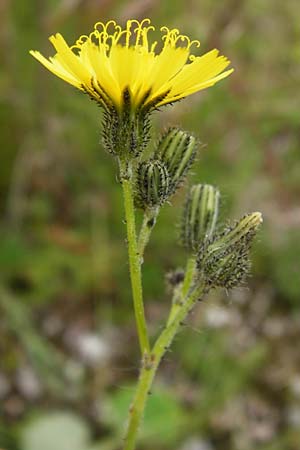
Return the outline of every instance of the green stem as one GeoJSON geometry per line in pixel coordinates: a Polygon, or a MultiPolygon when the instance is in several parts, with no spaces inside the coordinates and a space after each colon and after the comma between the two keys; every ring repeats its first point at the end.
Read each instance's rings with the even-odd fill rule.
{"type": "Polygon", "coordinates": [[[132,181],[132,167],[121,162],[120,163],[121,177],[123,192],[124,203],[127,231],[128,250],[130,273],[131,283],[134,307],[136,321],[140,347],[142,355],[148,354],[150,350],[149,340],[148,336],[143,303],[142,283],[141,272],[141,257],[138,250],[137,241],[135,219],[134,201],[132,181]]]}
{"type": "Polygon", "coordinates": [[[145,211],[143,220],[139,235],[138,242],[138,250],[140,255],[143,256],[146,247],[149,241],[152,230],[155,225],[157,216],[159,212],[159,207],[151,209],[145,211]]]}
{"type": "Polygon", "coordinates": [[[194,257],[190,257],[187,262],[183,284],[176,289],[174,293],[172,305],[167,324],[168,326],[172,322],[175,316],[183,301],[188,294],[193,278],[195,272],[196,264],[196,260],[194,257]]]}
{"type": "Polygon", "coordinates": [[[203,285],[195,289],[194,289],[179,310],[171,323],[166,326],[156,341],[150,355],[149,355],[144,359],[142,368],[140,374],[139,380],[135,395],[129,411],[129,418],[127,430],[125,438],[123,450],[134,450],[135,448],[137,438],[138,430],[142,420],[147,399],[149,393],[157,370],[163,356],[170,346],[183,321],[197,300],[203,295],[205,286],[203,285]]]}
{"type": "Polygon", "coordinates": [[[194,276],[196,265],[196,261],[195,257],[190,257],[187,262],[185,276],[182,288],[182,296],[183,298],[187,296],[189,290],[194,276]]]}

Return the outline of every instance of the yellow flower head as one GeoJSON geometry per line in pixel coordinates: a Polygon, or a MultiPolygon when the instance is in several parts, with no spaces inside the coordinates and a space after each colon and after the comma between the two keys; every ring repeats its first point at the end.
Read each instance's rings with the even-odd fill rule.
{"type": "Polygon", "coordinates": [[[124,29],[114,21],[110,21],[105,24],[101,22],[96,23],[94,30],[89,36],[81,36],[73,46],[69,47],[62,36],[58,34],[51,36],[50,40],[57,52],[54,56],[47,59],[37,51],[29,52],[49,70],[62,79],[88,94],[107,110],[122,111],[126,102],[131,110],[149,112],[157,107],[174,102],[213,85],[220,80],[228,76],[234,69],[223,71],[231,63],[225,56],[219,56],[218,50],[215,49],[201,56],[191,55],[191,46],[200,46],[199,41],[192,41],[186,36],[180,34],[178,29],[161,28],[161,42],[149,43],[149,32],[155,30],[149,19],[145,19],[140,22],[136,20],[128,20],[124,29]]]}

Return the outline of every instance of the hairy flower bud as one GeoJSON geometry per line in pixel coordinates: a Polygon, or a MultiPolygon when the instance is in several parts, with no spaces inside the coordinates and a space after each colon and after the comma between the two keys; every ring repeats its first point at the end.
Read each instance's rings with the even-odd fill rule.
{"type": "Polygon", "coordinates": [[[169,195],[172,195],[183,182],[196,156],[196,140],[193,136],[186,132],[176,128],[170,128],[162,137],[155,153],[155,157],[162,160],[165,164],[168,170],[170,177],[169,195]]]}
{"type": "Polygon", "coordinates": [[[111,104],[107,103],[104,111],[102,128],[103,144],[105,148],[109,153],[130,159],[138,157],[140,155],[147,145],[150,137],[150,130],[149,113],[145,110],[135,110],[132,106],[132,99],[129,91],[126,88],[123,93],[123,99],[122,108],[118,110],[111,104]]]}
{"type": "Polygon", "coordinates": [[[204,277],[207,284],[213,287],[220,287],[231,288],[240,285],[245,279],[250,269],[249,251],[259,226],[262,222],[262,215],[258,212],[246,215],[231,227],[226,228],[212,240],[207,239],[199,250],[197,260],[197,267],[199,271],[199,275],[204,277]]]}
{"type": "Polygon", "coordinates": [[[140,163],[137,170],[136,191],[136,201],[137,205],[144,209],[157,207],[162,205],[168,197],[169,187],[169,176],[167,168],[163,162],[156,160],[152,160],[140,163]]]}
{"type": "Polygon", "coordinates": [[[220,195],[218,189],[210,185],[200,184],[192,186],[187,196],[181,223],[181,239],[182,243],[188,250],[193,251],[197,250],[199,246],[207,237],[211,237],[215,227],[218,215],[219,203],[219,199],[220,195]]]}

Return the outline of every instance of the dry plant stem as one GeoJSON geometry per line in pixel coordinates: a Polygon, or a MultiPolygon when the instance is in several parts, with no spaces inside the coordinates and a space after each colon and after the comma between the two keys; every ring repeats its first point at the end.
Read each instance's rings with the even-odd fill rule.
{"type": "Polygon", "coordinates": [[[179,288],[175,290],[171,309],[167,323],[168,326],[171,323],[175,316],[183,301],[187,295],[191,286],[193,279],[195,271],[196,265],[196,261],[195,257],[190,257],[187,262],[183,284],[179,288]]]}
{"type": "Polygon", "coordinates": [[[155,207],[157,208],[150,209],[145,211],[144,214],[142,225],[140,231],[138,241],[138,250],[141,257],[143,256],[146,247],[149,241],[153,228],[155,225],[157,216],[158,216],[159,211],[159,207],[155,207]]]}
{"type": "Polygon", "coordinates": [[[127,232],[128,250],[130,273],[132,291],[135,315],[137,327],[139,342],[142,355],[146,355],[149,354],[150,348],[144,310],[142,287],[141,268],[141,257],[138,250],[137,241],[135,219],[134,201],[132,181],[132,168],[129,163],[124,163],[120,160],[121,183],[122,183],[125,213],[127,232]]]}
{"type": "Polygon", "coordinates": [[[192,291],[178,310],[172,322],[166,326],[156,341],[151,352],[143,361],[138,384],[133,401],[129,410],[129,416],[128,423],[123,450],[134,450],[136,447],[136,443],[138,430],[142,420],[147,399],[149,393],[157,370],[162,358],[170,346],[183,321],[186,317],[196,301],[202,297],[205,291],[205,285],[203,284],[192,291]]]}

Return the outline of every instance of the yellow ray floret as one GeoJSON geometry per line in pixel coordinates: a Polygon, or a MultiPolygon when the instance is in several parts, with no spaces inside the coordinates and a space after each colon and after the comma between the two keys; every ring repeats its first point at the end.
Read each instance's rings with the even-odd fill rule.
{"type": "Polygon", "coordinates": [[[149,42],[149,32],[155,30],[148,18],[140,22],[136,20],[128,20],[124,29],[114,21],[110,21],[105,24],[100,22],[96,23],[94,30],[89,36],[81,36],[71,48],[59,33],[49,38],[56,51],[56,55],[47,59],[37,51],[29,51],[32,55],[49,70],[62,79],[88,94],[106,108],[113,107],[120,111],[124,103],[124,92],[129,93],[131,106],[135,108],[149,108],[156,107],[173,102],[213,85],[230,74],[234,69],[224,70],[231,62],[225,57],[220,55],[216,49],[201,56],[191,55],[191,45],[200,46],[199,41],[191,41],[187,36],[181,35],[177,29],[161,28],[161,42],[149,42]]]}

